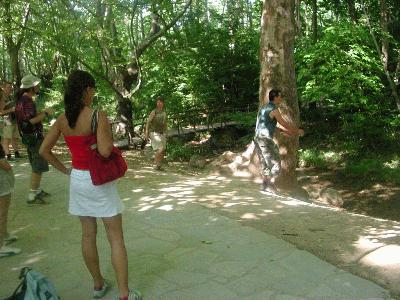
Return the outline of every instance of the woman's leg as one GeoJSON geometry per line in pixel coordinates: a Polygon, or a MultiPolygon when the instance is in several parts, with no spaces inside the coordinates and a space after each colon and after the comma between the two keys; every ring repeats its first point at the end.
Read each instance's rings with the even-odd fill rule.
{"type": "Polygon", "coordinates": [[[7,234],[7,224],[8,212],[10,204],[11,194],[8,195],[0,197],[0,249],[3,245],[3,241],[7,234]]]}
{"type": "Polygon", "coordinates": [[[124,241],[122,223],[122,216],[123,215],[119,214],[113,217],[102,218],[111,248],[111,257],[118,285],[120,297],[122,298],[128,296],[128,262],[126,250],[124,241]]]}
{"type": "Polygon", "coordinates": [[[4,152],[6,156],[7,157],[10,153],[9,147],[10,143],[10,139],[6,138],[3,137],[1,142],[4,152]]]}
{"type": "Polygon", "coordinates": [[[18,140],[17,138],[13,138],[11,141],[11,144],[14,150],[14,153],[19,153],[19,149],[18,140]]]}
{"type": "Polygon", "coordinates": [[[79,217],[81,222],[82,230],[82,252],[85,263],[93,279],[95,288],[99,288],[103,287],[104,279],[101,274],[99,263],[99,258],[98,254],[96,241],[97,229],[97,225],[96,218],[92,217],[79,217]]]}

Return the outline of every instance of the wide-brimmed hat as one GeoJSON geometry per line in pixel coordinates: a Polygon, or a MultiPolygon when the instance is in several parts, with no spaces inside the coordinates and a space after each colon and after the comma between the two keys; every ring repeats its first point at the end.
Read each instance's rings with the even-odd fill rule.
{"type": "Polygon", "coordinates": [[[25,76],[24,76],[21,81],[21,85],[20,88],[23,89],[27,89],[35,86],[39,84],[41,80],[35,76],[30,74],[25,76]]]}

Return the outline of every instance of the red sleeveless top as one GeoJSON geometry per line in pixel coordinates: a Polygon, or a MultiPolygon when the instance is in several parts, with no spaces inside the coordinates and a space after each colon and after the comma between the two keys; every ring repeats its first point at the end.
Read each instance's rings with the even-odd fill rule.
{"type": "Polygon", "coordinates": [[[71,153],[72,157],[72,166],[74,169],[85,170],[89,170],[88,160],[89,162],[90,149],[90,145],[96,143],[96,136],[92,134],[87,136],[64,136],[64,139],[71,153]]]}

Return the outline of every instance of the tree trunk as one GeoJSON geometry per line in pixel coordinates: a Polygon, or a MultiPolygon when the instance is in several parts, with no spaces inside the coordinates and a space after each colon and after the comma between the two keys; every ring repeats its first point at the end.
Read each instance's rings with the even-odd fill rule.
{"type": "Polygon", "coordinates": [[[386,34],[388,34],[388,11],[387,7],[386,0],[380,0],[380,18],[381,28],[384,35],[382,38],[382,45],[381,49],[382,53],[382,60],[384,67],[385,71],[387,71],[389,56],[389,42],[387,37],[386,34]]]}
{"type": "Polygon", "coordinates": [[[3,37],[1,38],[2,40],[2,76],[3,78],[7,78],[6,60],[5,56],[6,48],[5,41],[3,37]]]}
{"type": "Polygon", "coordinates": [[[398,110],[400,111],[400,97],[397,91],[397,87],[389,72],[385,67],[384,65],[385,63],[383,59],[383,56],[376,37],[375,36],[370,20],[369,15],[367,9],[365,5],[363,5],[363,8],[366,18],[370,33],[371,36],[376,50],[378,54],[381,61],[382,65],[383,68],[391,90],[393,99],[394,99],[398,110]]]}
{"type": "Polygon", "coordinates": [[[301,36],[301,21],[300,14],[301,0],[295,0],[295,12],[296,30],[296,34],[299,36],[301,36]]]}
{"type": "MultiPolygon", "coordinates": [[[[294,13],[294,0],[264,0],[261,24],[260,55],[261,72],[260,77],[259,103],[262,105],[267,101],[269,91],[274,88],[281,89],[284,95],[284,100],[280,107],[281,114],[288,122],[297,125],[299,124],[299,109],[297,97],[294,58],[294,36],[295,32],[294,13]]],[[[282,171],[278,183],[281,188],[289,190],[293,190],[297,188],[297,182],[295,171],[297,163],[298,137],[287,137],[282,135],[278,137],[278,143],[280,150],[282,167],[282,171]]]]}
{"type": "Polygon", "coordinates": [[[358,21],[357,14],[355,6],[355,1],[353,0],[347,0],[349,16],[350,16],[350,20],[355,23],[358,21]]]}
{"type": "Polygon", "coordinates": [[[125,133],[128,139],[128,143],[130,142],[133,137],[133,135],[134,131],[132,119],[133,121],[133,112],[132,103],[130,99],[129,98],[125,98],[120,95],[117,96],[118,104],[117,111],[118,121],[124,125],[125,129],[125,133]]]}
{"type": "Polygon", "coordinates": [[[253,29],[253,9],[252,2],[249,0],[247,0],[247,11],[248,25],[250,29],[253,29]]]}
{"type": "Polygon", "coordinates": [[[317,15],[318,13],[317,0],[312,0],[312,39],[314,43],[316,43],[318,38],[318,30],[317,15]]]}
{"type": "Polygon", "coordinates": [[[19,49],[14,45],[8,41],[7,44],[8,45],[7,50],[8,53],[10,58],[11,67],[12,75],[12,81],[15,82],[16,86],[20,85],[21,78],[22,80],[19,62],[19,49]]]}

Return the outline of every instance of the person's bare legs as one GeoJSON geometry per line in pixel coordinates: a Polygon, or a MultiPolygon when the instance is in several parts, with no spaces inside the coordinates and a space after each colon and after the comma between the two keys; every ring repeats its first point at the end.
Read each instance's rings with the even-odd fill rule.
{"type": "Polygon", "coordinates": [[[8,231],[7,226],[9,205],[10,207],[11,194],[3,196],[0,197],[0,249],[3,245],[4,239],[6,238],[8,231]]]}
{"type": "Polygon", "coordinates": [[[32,170],[31,177],[31,182],[30,186],[31,190],[37,190],[40,186],[42,175],[42,173],[33,172],[32,170]]]}
{"type": "Polygon", "coordinates": [[[10,153],[9,147],[10,143],[10,139],[6,138],[3,137],[1,141],[1,144],[3,148],[4,152],[6,156],[7,157],[10,153]]]}
{"type": "Polygon", "coordinates": [[[81,223],[82,231],[82,252],[83,256],[86,266],[90,273],[93,279],[95,288],[100,288],[103,286],[104,280],[100,270],[99,259],[96,240],[97,232],[97,225],[96,218],[92,217],[79,217],[81,223]]]}
{"type": "Polygon", "coordinates": [[[155,155],[154,162],[154,164],[157,166],[161,166],[163,160],[165,155],[165,149],[161,149],[157,150],[157,151],[155,155]]]}
{"type": "Polygon", "coordinates": [[[127,254],[125,246],[123,233],[122,222],[122,214],[117,215],[112,217],[102,218],[111,248],[111,258],[117,281],[118,285],[120,298],[127,297],[129,292],[128,285],[128,263],[127,254]]]}
{"type": "Polygon", "coordinates": [[[12,146],[15,154],[17,151],[19,154],[19,150],[18,139],[16,138],[12,138],[11,143],[12,146]]]}

